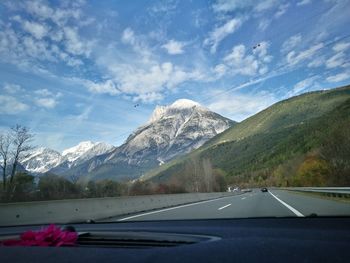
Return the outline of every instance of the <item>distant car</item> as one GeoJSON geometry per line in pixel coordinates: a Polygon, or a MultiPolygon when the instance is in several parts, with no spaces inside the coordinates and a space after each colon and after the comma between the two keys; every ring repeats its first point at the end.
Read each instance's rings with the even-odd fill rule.
{"type": "Polygon", "coordinates": [[[261,192],[268,192],[268,189],[266,188],[261,188],[261,192]]]}

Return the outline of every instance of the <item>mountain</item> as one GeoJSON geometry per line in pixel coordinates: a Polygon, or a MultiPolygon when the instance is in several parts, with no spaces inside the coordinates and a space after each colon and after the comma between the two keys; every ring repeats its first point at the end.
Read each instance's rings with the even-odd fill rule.
{"type": "Polygon", "coordinates": [[[173,160],[165,165],[151,171],[142,178],[149,181],[166,182],[177,179],[190,181],[196,173],[199,178],[209,170],[214,176],[221,175],[225,177],[226,181],[233,184],[258,185],[272,184],[281,186],[296,185],[304,185],[344,184],[346,175],[348,177],[349,157],[343,157],[350,153],[349,131],[350,123],[350,86],[324,91],[311,92],[279,102],[232,127],[208,141],[201,147],[189,154],[173,160]],[[343,170],[342,174],[336,179],[334,166],[337,162],[343,170]]]}
{"type": "Polygon", "coordinates": [[[80,165],[85,162],[99,155],[107,153],[113,150],[114,146],[101,142],[82,141],[77,145],[71,148],[67,149],[63,151],[60,163],[49,171],[55,174],[62,175],[75,167],[80,165]]]}
{"type": "Polygon", "coordinates": [[[33,150],[28,157],[24,159],[21,163],[24,168],[28,171],[32,173],[38,174],[39,173],[44,173],[48,171],[59,164],[61,160],[61,154],[58,152],[54,150],[48,148],[40,147],[40,148],[33,150]]]}
{"type": "Polygon", "coordinates": [[[73,147],[65,150],[61,153],[51,149],[42,147],[36,149],[32,151],[28,157],[24,159],[21,163],[26,170],[32,173],[36,174],[40,174],[48,172],[52,172],[57,174],[61,174],[69,169],[82,163],[98,155],[106,153],[111,151],[115,147],[102,142],[98,142],[84,141],[73,147]]]}
{"type": "Polygon", "coordinates": [[[168,106],[157,106],[146,124],[138,128],[129,136],[124,144],[109,153],[98,156],[68,171],[64,174],[68,176],[74,175],[79,176],[87,175],[86,179],[97,179],[110,178],[118,180],[137,178],[149,170],[163,164],[180,155],[186,154],[202,145],[211,138],[224,131],[236,123],[215,113],[202,106],[196,102],[185,99],[181,99],[168,106]]]}

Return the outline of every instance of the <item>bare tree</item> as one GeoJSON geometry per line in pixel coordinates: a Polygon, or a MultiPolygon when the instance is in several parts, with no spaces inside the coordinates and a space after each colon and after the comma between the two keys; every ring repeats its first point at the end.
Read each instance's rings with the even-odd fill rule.
{"type": "Polygon", "coordinates": [[[202,161],[203,170],[203,174],[204,178],[205,188],[206,192],[211,192],[213,189],[213,184],[214,180],[213,171],[212,165],[210,159],[206,158],[202,161]]]}
{"type": "Polygon", "coordinates": [[[30,133],[29,129],[23,126],[17,124],[15,127],[11,128],[11,137],[13,146],[12,152],[11,150],[12,156],[12,161],[13,163],[11,172],[10,177],[10,183],[12,183],[15,175],[18,164],[21,160],[29,155],[29,151],[33,149],[33,148],[34,147],[29,144],[34,136],[34,135],[30,133]]]}
{"type": "Polygon", "coordinates": [[[10,150],[11,144],[11,138],[9,133],[5,133],[0,135],[0,155],[1,159],[0,166],[2,170],[3,178],[3,188],[5,191],[6,186],[7,172],[7,166],[9,159],[10,150]]]}

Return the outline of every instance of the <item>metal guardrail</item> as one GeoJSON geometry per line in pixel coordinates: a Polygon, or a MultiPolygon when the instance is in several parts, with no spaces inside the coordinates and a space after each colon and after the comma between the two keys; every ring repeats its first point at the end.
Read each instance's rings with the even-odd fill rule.
{"type": "Polygon", "coordinates": [[[293,191],[306,192],[313,193],[317,193],[325,195],[331,197],[350,198],[350,187],[290,187],[288,188],[284,188],[284,189],[293,191]]]}

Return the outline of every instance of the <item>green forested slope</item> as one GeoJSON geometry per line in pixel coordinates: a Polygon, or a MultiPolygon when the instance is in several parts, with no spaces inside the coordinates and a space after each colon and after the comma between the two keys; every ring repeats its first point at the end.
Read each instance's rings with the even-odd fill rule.
{"type": "Polygon", "coordinates": [[[247,119],[217,136],[195,151],[160,168],[151,172],[148,176],[154,181],[173,181],[177,178],[188,179],[193,177],[200,178],[207,168],[211,169],[212,176],[225,176],[227,183],[262,185],[266,184],[281,185],[307,185],[311,184],[326,185],[346,184],[349,165],[346,161],[347,150],[350,146],[350,86],[341,88],[305,94],[280,102],[247,119]],[[343,162],[343,175],[336,175],[334,162],[343,162]],[[334,149],[330,151],[331,145],[335,145],[334,149]]]}

